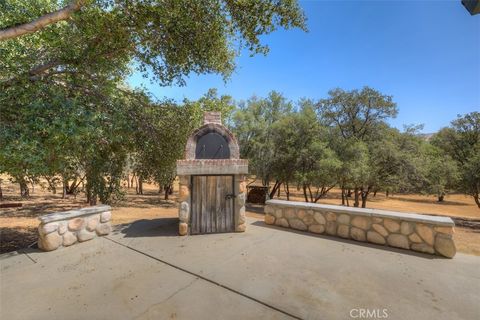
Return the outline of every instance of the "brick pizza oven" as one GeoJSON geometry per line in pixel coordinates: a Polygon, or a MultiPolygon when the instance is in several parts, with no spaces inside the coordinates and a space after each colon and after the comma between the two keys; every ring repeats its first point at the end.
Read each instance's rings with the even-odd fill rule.
{"type": "Polygon", "coordinates": [[[240,159],[238,142],[235,137],[221,122],[221,114],[217,112],[205,112],[204,117],[204,124],[193,132],[187,140],[185,152],[185,160],[177,160],[177,174],[180,180],[179,201],[179,235],[230,232],[244,232],[246,228],[245,217],[245,208],[246,190],[245,181],[248,170],[248,160],[240,159]]]}

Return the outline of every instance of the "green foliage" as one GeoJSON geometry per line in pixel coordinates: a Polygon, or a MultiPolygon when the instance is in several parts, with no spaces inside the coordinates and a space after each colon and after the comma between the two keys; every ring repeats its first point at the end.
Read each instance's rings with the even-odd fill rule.
{"type": "MultiPolygon", "coordinates": [[[[254,54],[268,52],[268,47],[260,42],[260,36],[274,31],[279,27],[305,29],[305,18],[296,1],[259,0],[253,1],[209,0],[128,1],[93,0],[85,1],[85,5],[68,20],[50,25],[32,34],[0,42],[1,74],[3,85],[57,77],[59,73],[75,74],[82,78],[91,78],[99,73],[113,73],[117,76],[124,76],[129,70],[129,65],[133,60],[137,69],[145,74],[150,70],[154,75],[154,80],[164,85],[175,83],[184,84],[184,77],[191,73],[218,73],[227,78],[235,68],[234,59],[244,47],[254,54]]],[[[6,0],[0,3],[0,30],[31,21],[49,12],[60,9],[64,5],[64,1],[47,0],[33,1],[6,0]]]]}
{"type": "Polygon", "coordinates": [[[261,99],[254,97],[245,102],[241,102],[237,111],[234,113],[232,123],[233,129],[241,147],[241,157],[249,159],[249,169],[254,173],[263,181],[264,185],[268,185],[275,174],[273,169],[277,151],[273,140],[274,132],[274,124],[276,123],[292,112],[292,103],[288,101],[278,92],[272,91],[267,98],[261,99]]]}
{"type": "MultiPolygon", "coordinates": [[[[181,158],[188,133],[200,124],[204,110],[220,110],[227,120],[233,108],[232,98],[226,96],[218,97],[214,89],[198,101],[185,101],[184,106],[178,106],[169,101],[155,102],[144,92],[130,90],[123,82],[133,70],[139,71],[161,85],[184,84],[185,77],[192,73],[218,73],[227,78],[235,68],[234,58],[245,48],[253,54],[268,52],[268,47],[260,42],[260,36],[281,28],[305,27],[304,17],[296,1],[261,0],[251,1],[210,0],[128,1],[88,0],[67,20],[51,24],[36,32],[0,42],[0,173],[7,173],[21,185],[23,195],[28,195],[28,183],[45,177],[52,192],[61,183],[65,193],[77,193],[83,182],[89,203],[112,201],[122,196],[120,180],[128,166],[146,180],[152,180],[161,185],[170,185],[175,175],[175,160],[181,158]]],[[[47,0],[27,1],[8,0],[0,2],[0,30],[26,23],[63,7],[66,1],[47,0]]]]}
{"type": "Polygon", "coordinates": [[[452,121],[451,126],[443,129],[432,138],[432,143],[436,146],[441,149],[455,161],[459,172],[459,177],[457,187],[459,190],[473,197],[478,207],[480,208],[480,116],[480,112],[473,112],[463,116],[459,116],[456,120],[452,121]]]}

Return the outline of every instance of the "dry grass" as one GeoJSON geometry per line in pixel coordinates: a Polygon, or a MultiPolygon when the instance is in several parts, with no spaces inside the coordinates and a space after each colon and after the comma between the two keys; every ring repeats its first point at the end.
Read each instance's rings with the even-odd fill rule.
{"type": "MultiPolygon", "coordinates": [[[[17,208],[0,208],[0,253],[11,251],[26,247],[36,241],[36,229],[38,225],[38,216],[49,213],[68,210],[87,206],[83,197],[62,199],[60,194],[54,195],[38,188],[34,192],[29,199],[21,199],[18,195],[18,186],[4,182],[2,186],[4,195],[4,203],[21,202],[23,207],[17,208]]],[[[367,207],[373,208],[461,217],[472,219],[480,219],[480,212],[472,199],[463,195],[448,195],[444,203],[437,203],[435,197],[418,195],[394,195],[386,198],[385,194],[378,194],[367,203],[367,207]]],[[[177,187],[169,200],[163,200],[163,195],[159,195],[155,186],[151,185],[145,185],[144,195],[136,195],[133,189],[129,189],[125,200],[115,205],[113,209],[113,224],[124,224],[143,219],[149,220],[165,217],[177,217],[176,195],[177,187]]],[[[480,230],[456,228],[455,237],[459,252],[480,255],[480,230]]],[[[326,199],[322,199],[318,203],[341,205],[339,190],[332,190],[326,199]]],[[[294,191],[291,201],[303,201],[302,193],[294,191]]],[[[262,220],[264,215],[252,212],[247,212],[248,216],[262,220]]],[[[280,198],[284,199],[284,193],[280,198]]]]}

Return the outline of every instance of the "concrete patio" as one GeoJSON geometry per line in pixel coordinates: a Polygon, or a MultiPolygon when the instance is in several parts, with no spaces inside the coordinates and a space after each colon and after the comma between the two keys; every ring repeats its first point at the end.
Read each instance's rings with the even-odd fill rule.
{"type": "Polygon", "coordinates": [[[143,220],[117,228],[112,235],[47,253],[28,248],[22,253],[1,255],[0,260],[1,266],[0,319],[284,319],[358,319],[359,309],[380,310],[386,309],[389,319],[478,319],[480,312],[480,257],[458,253],[453,260],[329,237],[298,232],[265,225],[263,221],[249,218],[247,232],[204,235],[183,237],[177,236],[178,219],[143,220]]]}

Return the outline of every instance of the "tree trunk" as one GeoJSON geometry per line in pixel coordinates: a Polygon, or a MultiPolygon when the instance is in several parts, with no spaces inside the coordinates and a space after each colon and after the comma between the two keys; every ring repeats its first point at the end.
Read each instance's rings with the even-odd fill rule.
{"type": "Polygon", "coordinates": [[[62,179],[62,199],[65,199],[66,197],[66,184],[64,179],[62,179]]]}
{"type": "Polygon", "coordinates": [[[342,201],[342,205],[345,205],[345,190],[344,186],[341,186],[341,193],[342,201]]]}
{"type": "Polygon", "coordinates": [[[480,196],[478,193],[473,196],[476,204],[477,204],[477,205],[480,210],[480,196]]]}
{"type": "Polygon", "coordinates": [[[272,190],[269,195],[269,198],[272,199],[273,199],[275,195],[277,192],[277,191],[280,187],[282,183],[281,181],[276,180],[276,181],[273,188],[272,189],[272,190]]]}
{"type": "Polygon", "coordinates": [[[308,185],[308,189],[310,197],[310,202],[314,202],[314,198],[312,193],[310,185],[308,185]]]}
{"type": "Polygon", "coordinates": [[[29,191],[28,185],[24,179],[22,178],[19,183],[20,185],[20,196],[24,198],[29,197],[30,192],[29,191]]]}
{"type": "Polygon", "coordinates": [[[353,197],[352,196],[352,190],[349,188],[347,192],[347,195],[345,195],[349,198],[353,197]]]}
{"type": "Polygon", "coordinates": [[[287,197],[287,201],[291,200],[290,199],[289,185],[287,181],[285,184],[286,189],[285,192],[287,197]]]}
{"type": "Polygon", "coordinates": [[[139,175],[137,182],[137,184],[136,193],[140,195],[143,195],[143,178],[140,176],[139,175]]]}
{"type": "Polygon", "coordinates": [[[303,187],[303,192],[305,200],[305,202],[308,202],[307,191],[306,185],[304,182],[303,187]]]}
{"type": "Polygon", "coordinates": [[[165,193],[164,194],[164,200],[168,200],[169,199],[169,195],[172,194],[173,189],[172,185],[165,185],[164,188],[165,193]]]}
{"type": "Polygon", "coordinates": [[[388,199],[389,195],[389,190],[386,190],[386,196],[388,199]]]}
{"type": "Polygon", "coordinates": [[[443,202],[444,200],[445,193],[444,195],[444,193],[440,193],[438,196],[438,202],[443,202]]]}
{"type": "Polygon", "coordinates": [[[0,184],[0,201],[4,200],[3,199],[3,193],[1,185],[1,181],[0,184]]]}
{"type": "Polygon", "coordinates": [[[359,189],[360,188],[356,187],[354,189],[354,207],[359,207],[359,189]]]}

